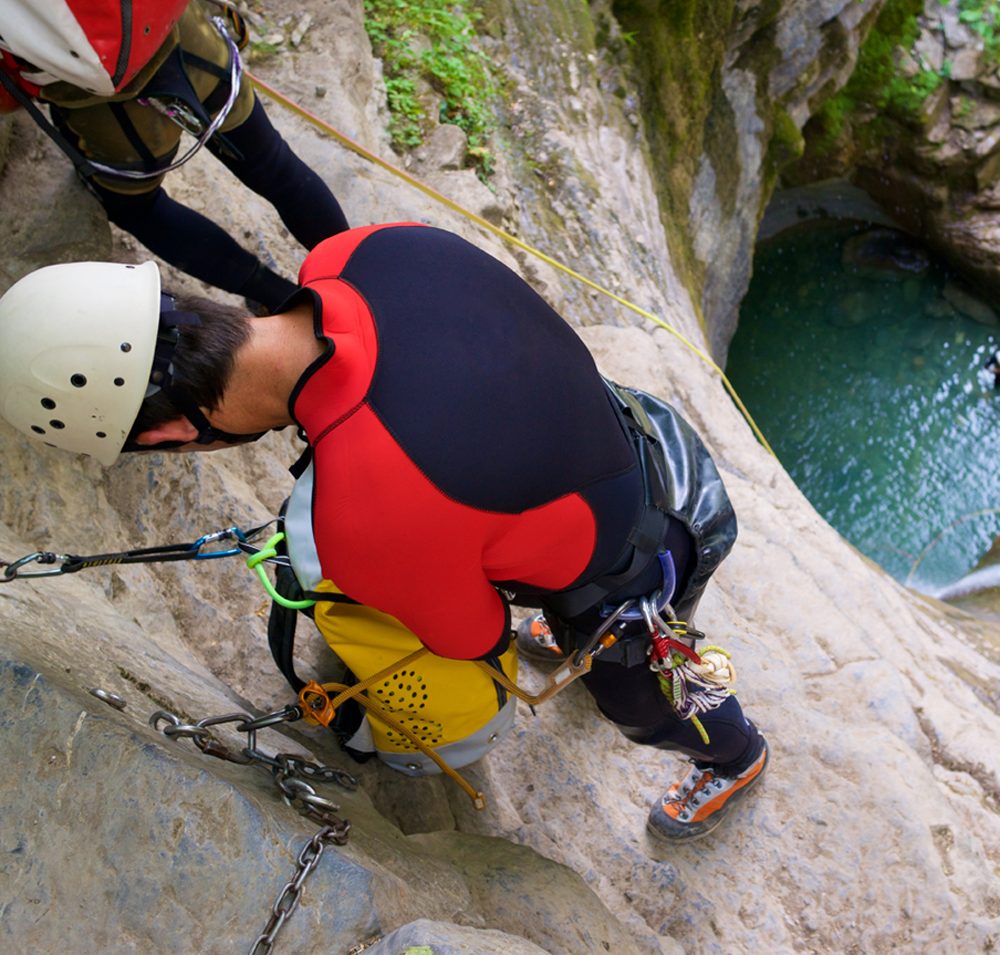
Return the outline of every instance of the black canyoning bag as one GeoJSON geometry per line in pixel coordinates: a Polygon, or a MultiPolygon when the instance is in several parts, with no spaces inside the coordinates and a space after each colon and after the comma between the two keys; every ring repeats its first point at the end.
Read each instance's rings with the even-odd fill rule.
{"type": "Polygon", "coordinates": [[[656,556],[661,547],[669,519],[679,521],[693,540],[692,555],[694,563],[681,592],[670,601],[677,618],[690,622],[707,583],[736,540],[737,530],[736,516],[714,461],[696,432],[678,412],[667,403],[643,391],[605,380],[612,402],[636,450],[645,489],[645,507],[629,538],[635,551],[629,566],[618,573],[604,575],[566,591],[545,595],[542,602],[545,610],[566,621],[604,603],[611,595],[626,590],[656,556]]]}

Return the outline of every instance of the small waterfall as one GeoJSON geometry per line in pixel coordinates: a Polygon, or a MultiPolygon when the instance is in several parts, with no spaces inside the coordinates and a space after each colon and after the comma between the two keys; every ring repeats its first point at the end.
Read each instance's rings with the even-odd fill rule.
{"type": "Polygon", "coordinates": [[[928,593],[928,594],[942,600],[947,600],[965,596],[986,590],[1000,587],[1000,564],[996,564],[973,571],[953,583],[928,593]]]}

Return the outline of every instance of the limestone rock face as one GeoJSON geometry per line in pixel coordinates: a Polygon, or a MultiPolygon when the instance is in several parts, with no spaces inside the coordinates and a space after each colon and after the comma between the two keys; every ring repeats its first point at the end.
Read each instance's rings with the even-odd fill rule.
{"type": "Polygon", "coordinates": [[[110,260],[111,236],[106,218],[99,204],[75,178],[68,163],[62,163],[57,149],[46,139],[38,135],[30,119],[23,114],[0,117],[0,175],[9,158],[18,181],[17,189],[22,198],[15,208],[9,206],[4,215],[5,228],[0,238],[0,284],[4,289],[42,262],[49,264],[83,260],[110,260]],[[59,215],[53,215],[53,210],[60,210],[59,215]]]}
{"type": "Polygon", "coordinates": [[[530,942],[502,932],[478,929],[446,923],[438,923],[427,920],[419,920],[394,931],[368,949],[371,955],[393,955],[398,952],[405,952],[415,948],[422,954],[428,950],[436,955],[465,955],[471,951],[483,955],[544,955],[544,950],[530,942]]]}
{"type": "Polygon", "coordinates": [[[779,170],[802,153],[801,131],[816,104],[850,77],[865,30],[882,5],[878,0],[833,0],[769,4],[707,2],[682,12],[668,0],[656,3],[616,0],[614,9],[635,46],[642,93],[641,109],[651,150],[650,160],[675,267],[684,274],[704,323],[703,331],[714,359],[723,365],[750,277],[752,255],[758,224],[779,170]]]}
{"type": "MultiPolygon", "coordinates": [[[[692,846],[661,846],[643,830],[649,802],[658,798],[684,765],[669,753],[635,748],[603,720],[579,685],[532,712],[522,706],[515,732],[469,773],[488,798],[485,812],[444,778],[406,779],[374,763],[353,765],[324,733],[295,726],[261,731],[258,745],[265,753],[293,752],[356,776],[354,791],[316,783],[353,824],[347,846],[327,846],[275,950],[349,952],[385,935],[370,951],[395,955],[407,945],[435,951],[597,953],[987,951],[1000,939],[1000,646],[997,627],[905,590],[849,547],[813,511],[776,461],[756,443],[712,370],[672,334],[522,250],[507,245],[279,108],[268,113],[300,154],[330,182],[353,222],[423,220],[464,234],[526,275],[578,327],[604,373],[672,401],[703,435],[732,494],[742,532],[732,554],[710,584],[697,623],[736,658],[746,711],[768,735],[774,753],[767,779],[716,835],[692,846]]],[[[158,709],[186,721],[239,712],[271,713],[291,700],[282,678],[273,670],[265,641],[267,599],[238,559],[97,568],[74,575],[0,583],[0,747],[7,768],[0,822],[3,951],[229,952],[249,949],[317,826],[282,803],[268,774],[203,754],[147,725],[158,709]],[[99,687],[124,697],[125,710],[112,709],[87,691],[99,687]]],[[[494,192],[455,168],[453,135],[439,133],[410,169],[488,218],[667,321],[702,350],[710,348],[698,319],[706,287],[737,297],[752,223],[768,197],[760,167],[727,168],[723,153],[710,154],[719,181],[740,183],[719,217],[694,215],[705,249],[717,229],[719,254],[704,261],[706,285],[693,281],[663,223],[695,244],[693,219],[669,219],[636,89],[625,64],[594,39],[618,28],[599,3],[588,12],[575,6],[500,3],[491,11],[489,51],[509,68],[518,146],[500,150],[494,192]]],[[[286,468],[301,450],[290,433],[248,447],[209,455],[124,457],[112,468],[37,445],[0,423],[0,558],[9,561],[37,550],[87,554],[192,540],[220,528],[268,520],[291,487],[286,468]]],[[[297,23],[313,15],[297,46],[250,67],[388,162],[383,89],[355,0],[272,5],[297,23]]],[[[72,184],[66,164],[21,116],[0,178],[4,284],[70,249],[132,262],[149,256],[131,237],[109,229],[72,184]]],[[[293,276],[302,255],[267,205],[204,154],[169,176],[169,192],[209,215],[293,276]]],[[[850,51],[852,21],[872,4],[775,4],[774,84],[804,91],[817,79],[810,50],[822,49],[834,32],[850,51]]],[[[770,85],[747,98],[728,59],[714,76],[744,138],[728,158],[736,166],[768,133],[752,131],[770,85]]],[[[330,656],[304,620],[300,624],[299,671],[322,678],[330,656]]],[[[761,4],[739,4],[734,50],[756,23],[761,4]]],[[[191,278],[164,269],[170,287],[205,293],[191,278]]],[[[529,663],[522,669],[526,686],[538,690],[543,675],[529,663]]],[[[243,743],[231,725],[216,730],[228,747],[243,743]]]]}
{"type": "Polygon", "coordinates": [[[885,135],[870,137],[864,128],[874,116],[863,117],[843,133],[850,142],[839,155],[827,155],[815,166],[792,172],[797,183],[804,177],[847,176],[877,199],[886,212],[972,280],[986,294],[1000,290],[1000,233],[996,222],[1000,199],[1000,67],[987,50],[984,38],[976,29],[976,21],[962,17],[958,2],[927,1],[917,21],[919,32],[912,46],[895,50],[900,74],[917,85],[928,70],[946,75],[910,121],[888,124],[885,135]]]}

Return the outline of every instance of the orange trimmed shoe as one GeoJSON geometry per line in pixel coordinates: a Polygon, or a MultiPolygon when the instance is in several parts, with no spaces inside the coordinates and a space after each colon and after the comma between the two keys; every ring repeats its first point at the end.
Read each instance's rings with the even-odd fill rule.
{"type": "Polygon", "coordinates": [[[735,776],[716,775],[710,766],[699,767],[695,762],[685,778],[672,786],[660,801],[651,809],[647,824],[648,831],[658,838],[676,842],[696,839],[709,833],[719,825],[730,811],[764,775],[768,760],[768,747],[765,740],[761,753],[750,766],[735,776]]]}
{"type": "Polygon", "coordinates": [[[516,644],[520,655],[537,660],[544,660],[552,662],[561,662],[564,658],[564,654],[556,642],[552,632],[543,615],[539,614],[526,619],[519,624],[516,633],[516,644]]]}

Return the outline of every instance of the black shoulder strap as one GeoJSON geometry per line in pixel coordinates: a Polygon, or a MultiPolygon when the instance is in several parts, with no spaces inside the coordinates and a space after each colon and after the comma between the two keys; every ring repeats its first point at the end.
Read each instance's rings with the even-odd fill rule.
{"type": "MultiPolygon", "coordinates": [[[[300,612],[307,612],[311,617],[311,611],[301,611],[285,607],[273,600],[268,621],[268,640],[271,653],[276,665],[297,694],[306,684],[295,672],[294,663],[294,644],[297,621],[300,612]]],[[[305,595],[291,567],[278,564],[276,572],[275,588],[280,595],[291,600],[301,600],[305,595]]],[[[280,509],[278,519],[278,530],[284,530],[284,518],[288,503],[286,498],[280,509]]],[[[277,546],[278,553],[287,554],[287,549],[283,539],[277,546]]]]}
{"type": "MultiPolygon", "coordinates": [[[[268,621],[268,643],[273,658],[278,668],[296,693],[306,684],[297,674],[294,667],[294,652],[296,629],[299,614],[303,613],[312,618],[314,613],[312,609],[297,610],[285,607],[273,600],[268,621]]],[[[356,601],[344,594],[307,592],[303,589],[291,567],[277,564],[275,576],[275,588],[279,595],[293,601],[308,599],[335,603],[356,604],[356,601]]],[[[278,519],[278,530],[283,530],[285,513],[288,502],[287,498],[280,508],[278,519]]],[[[287,555],[287,548],[284,539],[275,548],[280,555],[287,555]]]]}
{"type": "MultiPolygon", "coordinates": [[[[268,622],[268,639],[270,651],[277,667],[297,694],[306,684],[297,674],[294,667],[294,644],[298,614],[303,611],[287,608],[274,601],[272,604],[268,622]]],[[[276,589],[279,594],[293,600],[302,599],[304,594],[290,567],[278,566],[276,574],[276,589]]]]}

